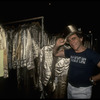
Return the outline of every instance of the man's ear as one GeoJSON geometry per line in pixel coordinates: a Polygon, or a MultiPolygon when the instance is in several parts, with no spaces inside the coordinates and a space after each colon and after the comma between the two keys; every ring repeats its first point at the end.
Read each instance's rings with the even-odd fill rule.
{"type": "Polygon", "coordinates": [[[81,39],[81,41],[83,41],[83,37],[79,39],[81,39]]]}

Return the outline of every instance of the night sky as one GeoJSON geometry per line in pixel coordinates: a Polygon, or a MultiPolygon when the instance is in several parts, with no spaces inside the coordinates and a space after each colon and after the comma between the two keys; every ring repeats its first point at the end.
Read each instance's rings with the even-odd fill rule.
{"type": "Polygon", "coordinates": [[[87,32],[91,30],[94,35],[96,38],[100,37],[99,33],[100,25],[99,27],[100,21],[100,13],[99,15],[100,9],[100,2],[98,1],[93,1],[85,0],[87,1],[81,0],[75,0],[71,1],[63,0],[51,0],[53,1],[45,0],[38,0],[34,1],[26,0],[7,0],[5,1],[0,1],[0,22],[1,24],[4,23],[21,20],[31,18],[42,16],[44,16],[44,27],[47,32],[51,34],[54,33],[58,33],[64,29],[66,25],[70,24],[74,24],[78,26],[79,27],[81,27],[84,32],[87,32]]]}

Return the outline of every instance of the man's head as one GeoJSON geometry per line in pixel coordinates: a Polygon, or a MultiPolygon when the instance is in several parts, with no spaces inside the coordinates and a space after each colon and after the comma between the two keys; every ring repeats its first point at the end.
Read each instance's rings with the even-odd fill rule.
{"type": "Polygon", "coordinates": [[[81,33],[77,31],[78,32],[73,32],[69,33],[66,37],[66,41],[69,45],[69,41],[68,38],[73,35],[76,34],[79,38],[83,38],[83,37],[82,33],[81,33]]]}
{"type": "Polygon", "coordinates": [[[70,36],[75,34],[80,38],[84,37],[82,35],[82,31],[78,29],[75,25],[71,24],[73,25],[70,25],[66,26],[65,31],[66,37],[67,35],[66,39],[68,44],[69,44],[67,39],[69,38],[67,37],[71,37],[70,36]]]}
{"type": "Polygon", "coordinates": [[[79,49],[79,48],[83,46],[83,37],[81,33],[77,32],[71,32],[73,33],[69,33],[66,38],[66,42],[70,44],[70,45],[75,51],[79,49]]]}

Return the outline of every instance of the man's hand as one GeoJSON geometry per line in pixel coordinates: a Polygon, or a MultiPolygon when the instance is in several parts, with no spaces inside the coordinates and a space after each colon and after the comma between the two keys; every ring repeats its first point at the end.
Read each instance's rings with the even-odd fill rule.
{"type": "Polygon", "coordinates": [[[57,45],[58,47],[64,45],[66,42],[66,40],[62,38],[58,38],[60,39],[57,39],[56,43],[56,47],[57,45]]]}

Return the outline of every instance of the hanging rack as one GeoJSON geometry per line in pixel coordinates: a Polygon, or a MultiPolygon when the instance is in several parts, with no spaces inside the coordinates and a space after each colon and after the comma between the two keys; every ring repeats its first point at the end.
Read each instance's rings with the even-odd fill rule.
{"type": "MultiPolygon", "coordinates": [[[[27,21],[37,20],[37,19],[41,19],[41,23],[42,23],[42,36],[43,36],[43,32],[44,32],[44,16],[40,16],[40,17],[34,17],[34,18],[24,19],[24,20],[18,20],[18,21],[8,22],[8,23],[4,23],[3,25],[8,25],[8,24],[16,24],[21,22],[27,22],[27,21]]],[[[43,41],[43,40],[42,40],[43,41]]],[[[42,42],[43,43],[43,42],[42,42]]]]}
{"type": "Polygon", "coordinates": [[[22,22],[30,21],[38,19],[44,19],[44,17],[42,16],[38,17],[36,17],[27,19],[15,21],[5,23],[2,25],[14,24],[22,22]]]}

